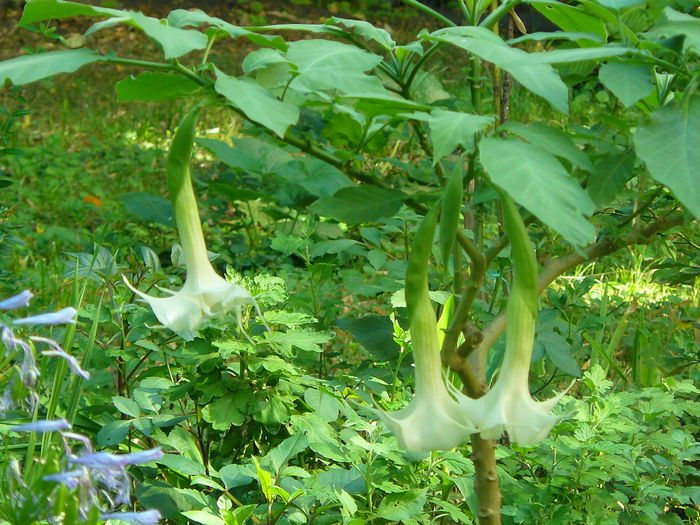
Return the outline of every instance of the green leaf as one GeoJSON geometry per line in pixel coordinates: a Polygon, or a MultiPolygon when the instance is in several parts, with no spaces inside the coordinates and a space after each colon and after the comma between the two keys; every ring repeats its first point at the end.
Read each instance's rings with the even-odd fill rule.
{"type": "Polygon", "coordinates": [[[267,454],[275,473],[279,473],[279,470],[291,459],[301,452],[308,448],[308,439],[304,434],[300,433],[291,436],[285,440],[267,454]]]}
{"type": "Polygon", "coordinates": [[[684,49],[694,48],[696,52],[700,52],[700,19],[692,15],[679,12],[670,7],[666,7],[659,22],[646,34],[651,37],[671,37],[681,35],[685,35],[684,49]]]}
{"type": "Polygon", "coordinates": [[[208,15],[202,11],[196,10],[175,9],[168,14],[167,20],[170,25],[175,27],[182,28],[189,26],[199,27],[203,25],[207,25],[215,27],[234,39],[243,37],[256,44],[262,46],[269,46],[283,51],[287,49],[287,45],[282,38],[278,36],[261,34],[238,26],[233,25],[217,17],[213,17],[208,15]]]}
{"type": "Polygon", "coordinates": [[[458,225],[460,218],[462,202],[463,202],[463,177],[461,159],[455,167],[452,175],[445,187],[442,198],[442,206],[440,215],[439,232],[439,237],[442,263],[444,268],[448,269],[449,258],[452,248],[455,242],[458,225]]]}
{"type": "Polygon", "coordinates": [[[176,454],[166,454],[156,461],[158,463],[165,466],[174,471],[185,476],[201,475],[205,475],[205,469],[204,465],[188,457],[176,454]]]}
{"type": "Polygon", "coordinates": [[[599,71],[599,78],[602,84],[614,94],[624,105],[629,107],[639,100],[645,97],[651,93],[653,89],[653,84],[651,72],[647,66],[637,65],[621,62],[612,62],[602,65],[599,71]]]}
{"type": "Polygon", "coordinates": [[[375,221],[394,216],[399,210],[407,195],[397,190],[384,189],[369,185],[355,185],[340,190],[331,196],[324,197],[310,205],[309,209],[320,215],[330,217],[348,224],[356,224],[375,221]]]}
{"type": "Polygon", "coordinates": [[[526,62],[531,65],[542,64],[552,64],[578,62],[618,56],[636,51],[632,48],[615,46],[602,46],[596,47],[570,49],[559,49],[543,52],[530,53],[526,62]]]}
{"type": "Polygon", "coordinates": [[[299,118],[299,111],[297,106],[283,102],[275,98],[270,92],[251,80],[238,79],[227,75],[216,69],[217,79],[215,85],[216,91],[226,97],[232,105],[242,110],[244,114],[252,120],[270,129],[282,138],[288,127],[295,124],[299,118]]]}
{"type": "Polygon", "coordinates": [[[244,420],[244,415],[241,410],[244,408],[250,396],[242,396],[238,394],[229,393],[206,405],[202,410],[202,418],[206,421],[210,423],[215,430],[227,430],[232,426],[241,426],[244,420]]]}
{"type": "Polygon", "coordinates": [[[151,221],[170,226],[173,224],[173,211],[172,204],[165,198],[147,193],[141,192],[131,192],[118,197],[125,207],[128,212],[146,221],[151,221]]]}
{"type": "Polygon", "coordinates": [[[227,490],[250,484],[253,480],[253,478],[245,473],[243,468],[241,465],[231,464],[223,467],[219,470],[219,476],[223,482],[227,490]]]}
{"type": "Polygon", "coordinates": [[[258,139],[250,138],[242,138],[234,139],[234,147],[222,141],[213,139],[197,138],[196,143],[209,151],[219,160],[230,167],[256,173],[275,173],[282,165],[291,161],[294,157],[287,152],[276,146],[258,139]]]}
{"type": "Polygon", "coordinates": [[[580,8],[571,6],[558,2],[536,2],[531,5],[551,21],[562,29],[568,32],[587,32],[596,34],[604,41],[606,41],[608,34],[603,20],[586,13],[580,8]]]}
{"type": "Polygon", "coordinates": [[[133,75],[118,82],[115,86],[119,101],[123,102],[135,100],[148,101],[158,101],[181,97],[193,94],[200,87],[197,83],[190,79],[179,74],[160,72],[144,72],[135,77],[133,75]]]}
{"type": "Polygon", "coordinates": [[[475,115],[466,113],[435,109],[430,114],[424,113],[414,113],[405,116],[410,118],[428,122],[431,132],[431,139],[434,151],[433,163],[437,163],[441,158],[451,154],[458,144],[469,150],[473,148],[474,135],[484,130],[490,125],[494,123],[494,115],[475,115]]]}
{"type": "Polygon", "coordinates": [[[291,329],[287,332],[265,332],[265,341],[285,355],[293,355],[292,349],[297,348],[304,351],[313,352],[319,352],[323,351],[322,345],[331,339],[332,335],[327,332],[316,332],[309,329],[294,328],[296,329],[291,329]]]}
{"type": "Polygon", "coordinates": [[[117,396],[112,396],[112,401],[115,407],[122,413],[133,418],[137,418],[141,415],[139,406],[137,402],[131,399],[125,397],[117,396]]]}
{"type": "Polygon", "coordinates": [[[635,155],[631,149],[621,153],[615,153],[607,155],[595,162],[591,174],[588,179],[588,184],[587,191],[593,201],[598,205],[603,205],[608,204],[613,201],[617,194],[624,188],[627,181],[631,178],[635,163],[635,155]]]}
{"type": "Polygon", "coordinates": [[[105,446],[111,446],[119,444],[123,442],[127,435],[133,421],[127,420],[116,420],[107,423],[99,431],[96,438],[98,445],[105,446]]]}
{"type": "Polygon", "coordinates": [[[325,24],[333,24],[345,26],[351,30],[350,32],[360,36],[366,40],[371,40],[376,42],[382,46],[385,50],[389,51],[393,49],[396,45],[389,32],[384,29],[376,27],[368,22],[359,20],[355,20],[336,17],[330,17],[325,24]]]}
{"type": "Polygon", "coordinates": [[[558,160],[550,154],[536,146],[510,139],[486,138],[480,142],[480,155],[481,161],[494,183],[501,187],[517,202],[576,246],[583,246],[595,240],[595,229],[583,216],[593,214],[595,206],[588,195],[570,176],[558,160]]]}
{"type": "Polygon", "coordinates": [[[515,121],[511,121],[499,128],[518,135],[535,145],[540,147],[554,155],[569,160],[573,165],[583,169],[590,170],[592,166],[590,161],[586,154],[576,146],[570,136],[563,131],[540,123],[534,123],[527,125],[515,121]]]}
{"type": "Polygon", "coordinates": [[[98,7],[66,1],[58,0],[27,0],[23,13],[18,25],[27,25],[35,22],[53,19],[60,19],[82,15],[118,17],[127,15],[127,12],[115,9],[98,7]]]}
{"type": "Polygon", "coordinates": [[[601,36],[594,33],[560,31],[554,31],[550,32],[538,32],[532,33],[508,40],[507,43],[512,45],[520,42],[534,40],[534,41],[553,40],[569,40],[571,41],[586,40],[599,43],[604,41],[601,36]]]}
{"type": "Polygon", "coordinates": [[[286,56],[287,60],[297,68],[297,73],[290,86],[295,89],[303,91],[330,90],[337,90],[348,93],[361,93],[386,92],[378,78],[364,74],[382,61],[381,57],[360,49],[354,46],[328,40],[302,40],[290,43],[286,56]]]}
{"type": "Polygon", "coordinates": [[[276,175],[288,181],[298,185],[315,197],[323,197],[332,195],[341,189],[353,185],[352,181],[342,172],[336,168],[320,160],[307,157],[302,157],[282,166],[276,170],[276,175]]]}
{"type": "Polygon", "coordinates": [[[331,422],[337,420],[341,406],[341,404],[336,398],[331,395],[316,389],[309,388],[304,393],[304,400],[316,413],[320,417],[326,421],[331,422]]]}
{"type": "Polygon", "coordinates": [[[614,10],[618,10],[630,7],[633,7],[641,4],[646,3],[646,0],[598,0],[599,3],[604,6],[614,10]]]}
{"type": "Polygon", "coordinates": [[[185,30],[167,25],[167,21],[149,17],[139,12],[125,11],[118,17],[94,24],[85,34],[86,36],[103,29],[112,27],[121,23],[125,23],[141,30],[149,37],[157,42],[162,48],[166,59],[178,58],[192,51],[204,49],[208,41],[206,35],[194,30],[185,30]]]}
{"type": "Polygon", "coordinates": [[[399,345],[393,340],[393,325],[389,317],[385,316],[371,315],[355,319],[347,318],[335,319],[334,324],[343,330],[351,332],[356,341],[362,345],[376,361],[390,361],[398,356],[400,349],[399,345]]]}
{"type": "Polygon", "coordinates": [[[581,377],[582,373],[576,360],[571,353],[570,345],[564,337],[550,329],[542,332],[537,331],[536,344],[541,346],[552,363],[563,372],[575,377],[581,377]]]}
{"type": "Polygon", "coordinates": [[[213,514],[206,510],[191,510],[182,512],[182,516],[197,523],[204,525],[225,525],[224,520],[220,517],[213,514]]]}
{"type": "Polygon", "coordinates": [[[520,83],[526,88],[549,102],[557,109],[568,114],[568,89],[557,72],[551,65],[544,63],[530,63],[530,54],[520,49],[511,48],[495,34],[483,28],[475,27],[459,27],[439,30],[428,37],[429,38],[454,45],[477,55],[483,59],[507,71],[520,83]]]}
{"type": "Polygon", "coordinates": [[[679,201],[684,204],[695,217],[700,218],[700,95],[691,96],[683,105],[676,103],[661,108],[652,113],[648,122],[638,128],[634,138],[637,156],[644,161],[652,177],[659,182],[669,187],[679,201]]]}
{"type": "Polygon", "coordinates": [[[84,65],[102,60],[102,57],[92,50],[84,48],[80,49],[55,51],[21,56],[0,62],[0,87],[8,80],[15,85],[20,85],[29,83],[61,73],[72,73],[84,65]]]}
{"type": "Polygon", "coordinates": [[[427,489],[411,489],[399,493],[389,494],[383,498],[377,511],[377,517],[392,521],[403,521],[410,520],[420,514],[423,510],[426,500],[426,495],[427,489]]]}

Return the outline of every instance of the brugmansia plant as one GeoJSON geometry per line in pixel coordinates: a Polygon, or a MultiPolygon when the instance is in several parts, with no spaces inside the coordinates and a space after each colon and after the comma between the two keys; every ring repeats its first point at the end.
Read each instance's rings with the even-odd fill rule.
{"type": "MultiPolygon", "coordinates": [[[[143,70],[120,80],[114,87],[121,102],[179,100],[189,108],[174,137],[167,161],[167,185],[188,273],[182,289],[159,298],[129,287],[149,304],[161,324],[190,339],[206,320],[232,311],[242,332],[240,308],[257,304],[249,292],[218,275],[209,261],[189,172],[199,105],[228,108],[243,125],[233,143],[201,138],[199,144],[256,188],[240,199],[263,198],[281,216],[312,214],[344,224],[341,252],[365,237],[379,249],[361,252],[375,268],[382,266],[380,233],[360,226],[419,217],[406,273],[405,292],[415,369],[414,398],[397,412],[374,409],[406,450],[423,452],[458,447],[469,438],[475,467],[476,517],[481,525],[501,523],[501,501],[494,441],[506,431],[511,440],[526,447],[539,443],[562,416],[551,414],[561,394],[541,403],[532,399],[529,386],[538,297],[555,279],[578,265],[653,239],[700,217],[700,112],[697,10],[650,0],[561,2],[544,0],[461,1],[462,26],[414,0],[405,0],[441,27],[420,31],[411,42],[397,43],[389,32],[366,21],[330,17],[325,23],[241,27],[197,10],[174,10],[163,20],[135,12],[59,0],[27,0],[20,26],[77,16],[100,17],[86,32],[86,36],[123,24],[142,32],[162,49],[162,60],[145,60],[81,48],[25,54],[0,63],[0,81],[21,85],[92,64],[113,64],[143,70]],[[437,230],[440,257],[437,266],[454,299],[454,310],[443,314],[448,326],[441,334],[429,296],[430,259],[437,230]],[[495,30],[507,17],[523,30],[515,7],[529,4],[561,29],[553,32],[503,36],[495,30]],[[490,288],[488,274],[508,245],[511,251],[499,267],[499,280],[511,271],[506,310],[491,319],[476,300],[490,292],[495,308],[500,284],[490,288]],[[211,51],[221,39],[245,39],[257,48],[245,56],[236,72],[214,62],[211,51]],[[441,58],[461,68],[456,93],[449,93],[434,71],[441,58]],[[487,373],[488,353],[505,330],[506,348],[498,374],[487,373]],[[290,29],[314,37],[291,41],[283,36],[290,29]],[[511,107],[511,90],[523,107],[511,107]],[[286,194],[275,186],[293,187],[286,194]]],[[[548,353],[548,366],[578,377],[581,371],[565,347],[548,353]]],[[[261,474],[270,513],[276,498],[285,498],[285,513],[295,498],[261,474]]],[[[323,498],[337,498],[348,516],[357,513],[343,491],[323,498]]],[[[264,420],[284,403],[271,398],[264,420]]],[[[220,431],[234,423],[216,418],[213,428],[220,431]]],[[[211,416],[221,405],[195,409],[211,416]]]]}

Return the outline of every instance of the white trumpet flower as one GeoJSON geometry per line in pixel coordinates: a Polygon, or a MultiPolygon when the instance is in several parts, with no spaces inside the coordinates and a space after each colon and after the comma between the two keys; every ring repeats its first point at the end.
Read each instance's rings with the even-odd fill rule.
{"type": "Polygon", "coordinates": [[[535,320],[519,290],[514,288],[508,303],[507,315],[508,319],[506,350],[502,367],[495,385],[486,395],[478,400],[483,403],[483,415],[479,425],[480,436],[485,439],[498,439],[506,430],[511,441],[523,446],[534,446],[544,439],[555,424],[564,417],[551,415],[551,411],[566,391],[551,399],[540,402],[533,400],[530,394],[528,384],[529,371],[535,332],[535,320]]]}
{"type": "Polygon", "coordinates": [[[514,280],[507,307],[506,348],[502,367],[495,385],[484,397],[480,398],[482,412],[478,429],[484,439],[494,439],[499,437],[507,430],[510,440],[522,446],[534,446],[546,437],[553,426],[565,416],[555,416],[550,413],[566,391],[551,399],[541,402],[533,400],[529,391],[528,382],[534,339],[537,314],[537,296],[536,285],[537,271],[534,251],[531,247],[526,228],[518,211],[510,197],[503,195],[502,200],[506,231],[510,240],[514,266],[514,280]]]}
{"type": "Polygon", "coordinates": [[[448,450],[462,444],[468,435],[475,432],[478,424],[471,416],[477,412],[479,401],[468,398],[456,390],[444,376],[442,370],[435,313],[427,296],[416,305],[415,319],[411,324],[411,335],[415,365],[415,394],[409,405],[395,412],[376,411],[397,438],[401,447],[413,452],[425,452],[433,450],[448,450]]]}
{"type": "Polygon", "coordinates": [[[189,162],[192,151],[197,113],[195,109],[185,116],[175,136],[168,158],[168,187],[173,205],[175,220],[183,253],[187,275],[183,288],[178,292],[163,290],[172,295],[168,297],[154,297],[139,291],[124,277],[124,281],[131,290],[147,302],[161,324],[186,338],[190,338],[206,319],[224,315],[233,310],[238,326],[245,335],[241,323],[241,310],[244,305],[252,305],[267,328],[257,303],[248,291],[240,286],[229,282],[217,274],[209,260],[189,170],[189,162]]]}

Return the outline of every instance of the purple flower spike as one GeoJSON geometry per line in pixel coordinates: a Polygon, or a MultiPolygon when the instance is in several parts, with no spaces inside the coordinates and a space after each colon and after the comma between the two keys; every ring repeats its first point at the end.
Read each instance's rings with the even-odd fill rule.
{"type": "Polygon", "coordinates": [[[49,356],[54,356],[63,358],[68,364],[71,369],[75,374],[80,376],[87,380],[90,379],[90,374],[79,366],[80,365],[75,358],[64,351],[57,342],[51,339],[37,336],[30,336],[31,341],[46,343],[54,349],[52,350],[42,352],[42,355],[49,356]]]}
{"type": "Polygon", "coordinates": [[[99,517],[104,520],[111,519],[115,519],[139,525],[157,525],[161,519],[161,515],[159,511],[155,510],[146,510],[148,511],[136,512],[128,512],[103,514],[99,517]]]}
{"type": "Polygon", "coordinates": [[[80,479],[86,471],[84,470],[76,470],[44,476],[43,479],[45,481],[51,481],[63,484],[70,489],[74,489],[79,485],[80,479]]]}
{"type": "Polygon", "coordinates": [[[41,433],[46,432],[53,432],[53,431],[70,429],[71,425],[64,419],[57,420],[41,420],[21,425],[14,426],[9,430],[16,431],[28,431],[41,433]]]}
{"type": "Polygon", "coordinates": [[[69,459],[70,463],[80,464],[96,470],[122,468],[128,465],[133,465],[147,463],[160,459],[163,455],[161,447],[156,448],[131,454],[117,455],[105,452],[99,452],[69,459]]]}
{"type": "Polygon", "coordinates": [[[41,314],[20,319],[12,322],[16,325],[26,325],[30,324],[41,325],[54,325],[70,323],[75,323],[74,319],[77,313],[77,311],[72,307],[67,307],[58,311],[41,314]]]}
{"type": "Polygon", "coordinates": [[[0,301],[0,310],[7,310],[25,307],[28,306],[29,302],[34,295],[28,290],[24,290],[24,291],[16,295],[2,301],[0,301]]]}

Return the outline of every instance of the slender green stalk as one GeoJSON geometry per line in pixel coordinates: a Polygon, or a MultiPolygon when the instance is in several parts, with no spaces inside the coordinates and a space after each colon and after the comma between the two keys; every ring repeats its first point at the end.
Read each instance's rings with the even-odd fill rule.
{"type": "Polygon", "coordinates": [[[443,15],[431,8],[421,3],[416,0],[403,0],[404,3],[413,7],[423,12],[448,26],[453,27],[457,25],[443,15]]]}

